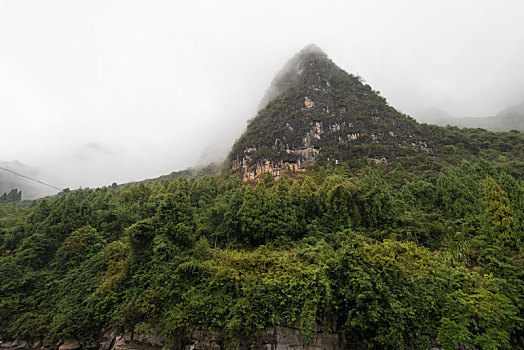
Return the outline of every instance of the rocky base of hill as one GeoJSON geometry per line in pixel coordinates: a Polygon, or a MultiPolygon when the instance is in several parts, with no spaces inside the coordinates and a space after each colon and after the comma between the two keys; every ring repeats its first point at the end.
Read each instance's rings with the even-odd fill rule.
{"type": "MultiPolygon", "coordinates": [[[[304,337],[297,328],[285,327],[270,327],[254,346],[246,339],[239,339],[237,343],[230,346],[224,343],[224,335],[220,330],[212,331],[200,329],[195,330],[192,335],[185,339],[178,338],[168,339],[158,334],[154,328],[143,332],[135,332],[127,331],[120,333],[114,331],[105,333],[100,341],[84,345],[75,339],[67,339],[58,343],[53,343],[38,338],[29,340],[22,339],[8,340],[0,340],[0,350],[133,350],[152,350],[165,349],[188,350],[218,350],[231,347],[240,350],[254,349],[267,350],[366,350],[367,348],[364,344],[347,342],[344,337],[336,334],[317,333],[311,344],[306,344],[304,337]]],[[[435,344],[429,349],[434,350],[442,349],[435,344]]],[[[456,348],[462,350],[466,347],[457,346],[456,348]]]]}

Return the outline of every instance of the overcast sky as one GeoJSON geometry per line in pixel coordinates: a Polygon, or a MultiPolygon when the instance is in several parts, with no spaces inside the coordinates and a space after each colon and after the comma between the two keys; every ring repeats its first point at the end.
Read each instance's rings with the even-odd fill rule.
{"type": "Polygon", "coordinates": [[[0,161],[16,160],[39,169],[40,179],[62,187],[92,187],[153,177],[223,157],[256,112],[256,108],[271,80],[287,59],[309,43],[316,43],[344,70],[359,75],[399,110],[410,115],[430,106],[460,116],[488,116],[524,100],[524,0],[382,1],[110,1],[47,1],[0,0],[0,161]]]}

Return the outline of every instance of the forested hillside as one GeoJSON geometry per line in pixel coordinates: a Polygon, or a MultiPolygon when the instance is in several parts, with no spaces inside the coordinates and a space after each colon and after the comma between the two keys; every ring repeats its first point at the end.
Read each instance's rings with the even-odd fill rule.
{"type": "Polygon", "coordinates": [[[34,202],[32,207],[0,206],[0,331],[5,338],[44,336],[54,340],[74,337],[87,344],[107,329],[136,329],[145,323],[156,326],[166,335],[182,335],[197,326],[222,328],[230,345],[241,336],[249,335],[253,341],[270,325],[296,325],[309,340],[317,329],[345,334],[349,339],[380,347],[400,348],[427,348],[432,338],[451,349],[454,341],[487,349],[514,347],[523,334],[524,284],[523,254],[524,184],[518,179],[481,160],[436,172],[411,173],[400,166],[377,165],[356,172],[347,166],[319,167],[291,178],[284,176],[277,181],[267,175],[255,185],[244,185],[236,176],[170,180],[128,186],[78,190],[34,202]]]}
{"type": "MultiPolygon", "coordinates": [[[[298,328],[304,339],[293,346],[293,350],[317,340],[317,334],[335,334],[342,339],[337,350],[349,348],[347,344],[379,349],[507,349],[524,347],[524,135],[518,131],[501,133],[421,124],[390,107],[377,91],[335,65],[317,47],[308,47],[288,62],[269,89],[262,108],[233,147],[226,163],[182,171],[138,183],[92,189],[65,190],[53,197],[21,202],[17,190],[0,201],[0,339],[46,339],[50,345],[65,339],[78,339],[83,348],[95,349],[104,332],[154,329],[167,338],[179,339],[179,349],[194,329],[218,330],[224,337],[218,348],[262,347],[261,339],[273,325],[298,328]]],[[[103,350],[133,350],[107,346],[103,350]]]]}

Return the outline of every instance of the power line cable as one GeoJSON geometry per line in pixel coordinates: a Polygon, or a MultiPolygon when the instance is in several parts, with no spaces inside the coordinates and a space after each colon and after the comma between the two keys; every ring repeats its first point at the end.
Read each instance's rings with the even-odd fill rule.
{"type": "Polygon", "coordinates": [[[8,169],[1,167],[0,168],[3,170],[9,172],[18,176],[31,180],[46,186],[53,188],[57,190],[62,191],[62,189],[52,185],[46,183],[30,177],[28,176],[23,175],[8,169]]]}

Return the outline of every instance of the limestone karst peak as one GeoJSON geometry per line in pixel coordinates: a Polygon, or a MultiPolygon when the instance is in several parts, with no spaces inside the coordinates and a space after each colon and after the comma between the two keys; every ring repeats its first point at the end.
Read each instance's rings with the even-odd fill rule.
{"type": "Polygon", "coordinates": [[[327,54],[319,47],[316,44],[312,43],[307,45],[302,49],[302,50],[298,52],[296,56],[301,57],[315,56],[316,57],[326,57],[327,59],[327,54]]]}
{"type": "Polygon", "coordinates": [[[279,72],[276,74],[259,105],[259,109],[264,108],[271,100],[285,92],[296,83],[308,76],[307,71],[314,67],[311,62],[317,61],[321,61],[335,67],[337,66],[328,58],[327,54],[323,52],[321,48],[314,44],[309,44],[302,49],[286,62],[279,72]]]}
{"type": "Polygon", "coordinates": [[[418,131],[414,121],[398,112],[387,104],[386,100],[358,77],[348,73],[339,67],[316,45],[310,44],[296,54],[288,61],[274,78],[263,99],[257,116],[251,120],[246,131],[233,146],[229,156],[229,163],[233,172],[239,174],[244,181],[256,180],[263,174],[268,172],[277,177],[284,173],[302,171],[320,160],[331,162],[335,164],[364,162],[385,164],[397,157],[413,157],[420,152],[431,153],[432,149],[418,131]]]}

